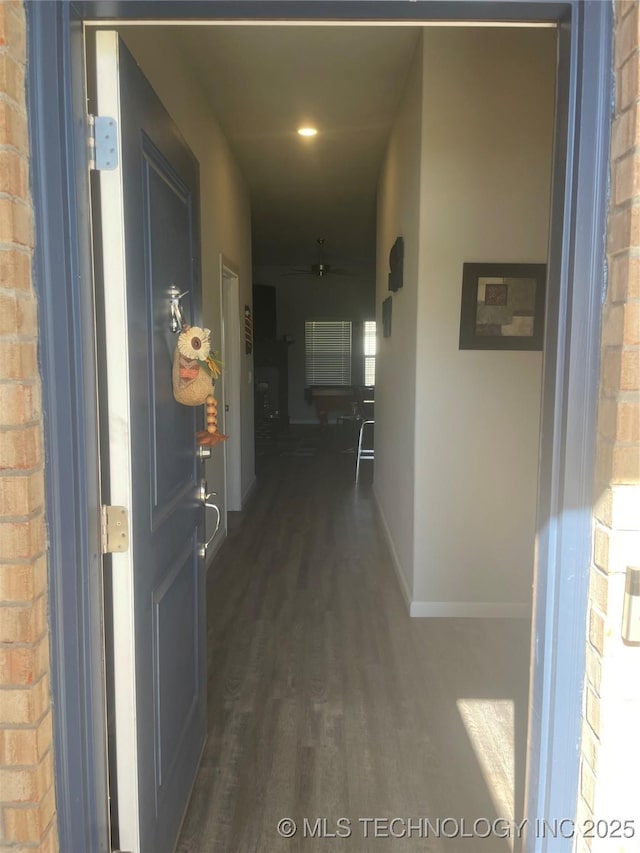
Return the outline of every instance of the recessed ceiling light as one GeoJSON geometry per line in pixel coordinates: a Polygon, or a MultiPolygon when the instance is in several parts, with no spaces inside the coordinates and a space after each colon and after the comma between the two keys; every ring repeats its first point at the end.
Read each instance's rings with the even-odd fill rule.
{"type": "Polygon", "coordinates": [[[316,128],[310,127],[302,127],[297,130],[298,134],[304,137],[311,137],[317,135],[318,132],[316,128]]]}

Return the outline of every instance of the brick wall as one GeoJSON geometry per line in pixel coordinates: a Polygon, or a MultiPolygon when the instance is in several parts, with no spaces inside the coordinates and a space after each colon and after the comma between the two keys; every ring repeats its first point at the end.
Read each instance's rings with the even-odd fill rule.
{"type": "Polygon", "coordinates": [[[598,838],[578,844],[578,850],[640,852],[640,740],[637,729],[640,719],[640,647],[625,646],[621,637],[622,613],[626,567],[640,562],[640,4],[627,0],[616,3],[615,58],[616,82],[615,118],[612,136],[612,183],[608,233],[609,288],[603,318],[593,559],[589,597],[586,688],[583,731],[579,818],[635,820],[635,837],[630,839],[598,838]]]}
{"type": "Polygon", "coordinates": [[[31,274],[31,252],[33,244],[33,221],[29,190],[29,169],[25,90],[26,25],[22,2],[0,2],[0,851],[57,851],[55,813],[47,616],[42,421],[37,356],[37,309],[31,274]]]}

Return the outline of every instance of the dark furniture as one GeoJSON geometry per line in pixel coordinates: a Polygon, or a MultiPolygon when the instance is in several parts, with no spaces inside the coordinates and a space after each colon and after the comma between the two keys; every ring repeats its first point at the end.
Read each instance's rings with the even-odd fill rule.
{"type": "Polygon", "coordinates": [[[269,285],[254,284],[253,288],[254,358],[254,414],[256,439],[276,438],[279,433],[287,429],[289,424],[288,403],[288,343],[284,340],[277,340],[277,317],[276,288],[269,285]]]}
{"type": "Polygon", "coordinates": [[[304,389],[306,402],[315,404],[316,413],[322,427],[327,428],[329,416],[332,412],[362,416],[362,409],[373,402],[373,389],[366,386],[310,386],[304,389]]]}
{"type": "Polygon", "coordinates": [[[289,424],[288,403],[288,345],[284,340],[266,339],[256,339],[254,344],[255,408],[255,420],[256,434],[263,437],[271,436],[287,429],[289,424]]]}

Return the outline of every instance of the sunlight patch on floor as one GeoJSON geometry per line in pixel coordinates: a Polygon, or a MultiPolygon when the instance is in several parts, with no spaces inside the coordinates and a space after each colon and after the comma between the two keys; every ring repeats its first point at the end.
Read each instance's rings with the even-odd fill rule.
{"type": "Polygon", "coordinates": [[[514,738],[514,700],[482,699],[458,699],[456,704],[480,766],[498,817],[510,821],[514,819],[514,795],[515,773],[514,738]]]}

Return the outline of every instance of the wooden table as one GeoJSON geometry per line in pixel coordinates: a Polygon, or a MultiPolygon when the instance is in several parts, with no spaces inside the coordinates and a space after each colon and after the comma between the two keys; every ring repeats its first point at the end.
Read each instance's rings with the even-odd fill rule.
{"type": "Polygon", "coordinates": [[[353,413],[354,406],[357,402],[353,388],[349,386],[337,386],[335,387],[313,387],[306,390],[307,398],[315,404],[316,413],[322,427],[325,428],[328,426],[328,419],[331,412],[343,412],[353,413]]]}

